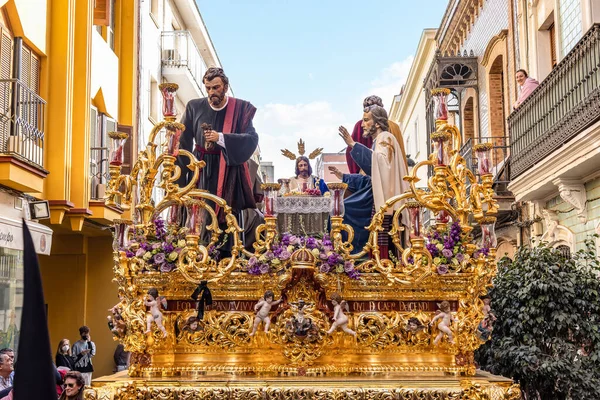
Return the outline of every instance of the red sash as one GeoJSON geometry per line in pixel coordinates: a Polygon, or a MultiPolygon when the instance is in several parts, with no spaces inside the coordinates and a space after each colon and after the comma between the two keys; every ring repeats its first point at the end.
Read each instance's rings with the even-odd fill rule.
{"type": "MultiPolygon", "coordinates": [[[[229,96],[227,108],[224,121],[223,131],[223,135],[232,133],[236,103],[236,99],[229,96]]],[[[217,196],[223,198],[223,190],[227,174],[227,167],[225,157],[221,151],[220,159],[218,179],[217,196]]],[[[248,166],[247,162],[243,164],[244,172],[245,176],[249,185],[252,189],[248,166]]],[[[216,212],[219,211],[217,206],[216,212]]],[[[239,129],[242,127],[237,127],[235,128],[239,129]]]]}

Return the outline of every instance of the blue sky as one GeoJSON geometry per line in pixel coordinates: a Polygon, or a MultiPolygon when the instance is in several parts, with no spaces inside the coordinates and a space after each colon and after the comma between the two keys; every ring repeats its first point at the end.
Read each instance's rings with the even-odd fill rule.
{"type": "Polygon", "coordinates": [[[279,149],[286,147],[295,152],[298,138],[306,140],[307,153],[318,147],[324,147],[326,152],[336,152],[345,146],[337,134],[337,127],[344,124],[349,130],[362,115],[362,98],[375,93],[383,98],[385,107],[389,110],[393,95],[398,93],[408,73],[422,30],[438,26],[447,4],[447,0],[393,1],[320,0],[197,0],[198,6],[223,66],[230,79],[236,97],[251,101],[258,109],[254,122],[260,137],[259,143],[263,160],[275,162],[275,177],[290,176],[293,171],[293,162],[281,157],[279,149]]]}

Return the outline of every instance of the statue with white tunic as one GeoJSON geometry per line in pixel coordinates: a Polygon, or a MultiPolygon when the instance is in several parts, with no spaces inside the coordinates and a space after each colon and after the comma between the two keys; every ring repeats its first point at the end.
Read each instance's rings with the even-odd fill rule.
{"type": "Polygon", "coordinates": [[[323,148],[318,148],[311,152],[308,157],[304,156],[305,152],[305,143],[301,138],[298,143],[298,151],[299,155],[297,157],[294,153],[287,149],[281,150],[283,156],[295,161],[295,175],[289,178],[289,187],[292,192],[304,193],[308,190],[319,189],[322,195],[327,191],[328,191],[327,186],[323,180],[313,174],[312,168],[310,164],[310,160],[315,158],[322,153],[323,148]]]}
{"type": "MultiPolygon", "coordinates": [[[[349,224],[354,230],[355,235],[353,241],[354,251],[358,252],[363,248],[369,236],[366,228],[370,223],[373,214],[381,208],[388,199],[401,194],[409,190],[409,184],[402,179],[409,173],[401,146],[394,135],[389,132],[388,117],[386,110],[382,107],[377,105],[373,105],[364,109],[362,124],[364,135],[370,135],[373,139],[372,149],[367,147],[360,143],[355,142],[344,126],[339,127],[339,135],[351,149],[350,155],[364,173],[358,174],[342,174],[336,167],[329,167],[330,171],[348,185],[348,190],[353,193],[344,200],[345,210],[344,223],[349,224]]],[[[381,255],[387,258],[391,245],[389,236],[384,232],[379,235],[381,255]]],[[[386,214],[384,220],[384,229],[387,231],[391,225],[392,214],[394,210],[390,209],[386,214]]],[[[408,217],[403,211],[401,223],[408,224],[408,217]]],[[[395,208],[399,208],[402,202],[397,202],[395,208]]]]}

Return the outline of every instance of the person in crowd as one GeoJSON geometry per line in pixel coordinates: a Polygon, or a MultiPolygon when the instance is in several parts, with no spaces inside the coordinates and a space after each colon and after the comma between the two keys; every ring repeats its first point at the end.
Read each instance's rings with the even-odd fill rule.
{"type": "Polygon", "coordinates": [[[76,371],[70,371],[65,375],[64,384],[64,390],[61,395],[60,400],[82,400],[84,399],[83,395],[85,386],[84,378],[80,372],[76,371]]]}
{"type": "Polygon", "coordinates": [[[93,371],[92,358],[96,353],[96,348],[95,343],[91,341],[90,330],[86,325],[79,328],[81,339],[73,344],[71,354],[79,359],[75,364],[75,370],[81,373],[85,384],[89,386],[91,383],[92,375],[93,371]]]}
{"type": "Polygon", "coordinates": [[[60,340],[55,358],[55,364],[57,368],[63,367],[69,370],[75,370],[75,365],[84,355],[89,353],[89,349],[85,349],[76,357],[71,355],[71,349],[70,342],[67,338],[60,340]]]}
{"type": "Polygon", "coordinates": [[[527,72],[523,69],[519,69],[516,74],[516,80],[519,86],[520,91],[519,96],[517,100],[513,106],[516,110],[531,94],[539,85],[538,81],[528,76],[527,72]]]}
{"type": "Polygon", "coordinates": [[[114,357],[115,364],[116,368],[116,372],[120,372],[128,369],[129,365],[129,359],[130,353],[125,350],[123,344],[118,344],[115,350],[114,357]]]}
{"type": "Polygon", "coordinates": [[[14,369],[15,357],[14,350],[11,348],[4,348],[0,349],[0,354],[6,354],[12,360],[13,366],[13,371],[10,375],[9,380],[11,386],[13,385],[14,377],[14,369]]]}
{"type": "Polygon", "coordinates": [[[8,388],[12,386],[11,375],[14,370],[13,365],[13,360],[8,354],[4,353],[0,353],[0,390],[8,388]]]}

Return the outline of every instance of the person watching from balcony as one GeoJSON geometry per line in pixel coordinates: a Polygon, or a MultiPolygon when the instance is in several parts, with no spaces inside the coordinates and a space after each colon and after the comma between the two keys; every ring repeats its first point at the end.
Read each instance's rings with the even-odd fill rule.
{"type": "Polygon", "coordinates": [[[516,110],[525,100],[539,85],[538,81],[528,76],[527,72],[523,69],[519,69],[516,74],[516,80],[520,88],[520,93],[518,98],[516,102],[514,103],[513,108],[516,110]]]}

